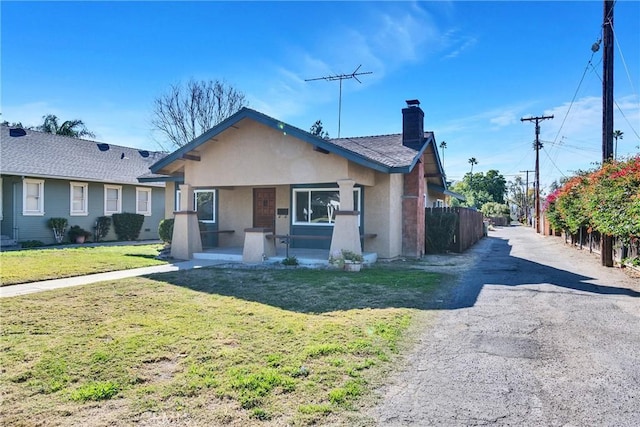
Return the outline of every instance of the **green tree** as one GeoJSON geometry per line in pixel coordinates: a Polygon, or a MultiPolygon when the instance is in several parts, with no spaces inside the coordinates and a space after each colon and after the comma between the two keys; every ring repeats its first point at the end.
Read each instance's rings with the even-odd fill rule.
{"type": "Polygon", "coordinates": [[[614,160],[617,159],[617,145],[618,139],[622,140],[623,138],[623,132],[619,130],[616,130],[613,132],[613,136],[615,140],[614,153],[614,160]]]}
{"type": "Polygon", "coordinates": [[[507,182],[506,202],[516,207],[516,211],[519,217],[522,218],[526,216],[526,208],[529,206],[533,206],[533,202],[534,202],[526,188],[526,185],[521,176],[516,176],[516,178],[512,181],[507,182]]]}
{"type": "Polygon", "coordinates": [[[323,129],[323,125],[321,120],[317,120],[311,127],[310,129],[310,133],[315,136],[317,136],[324,139],[329,139],[329,133],[323,129]]]}
{"type": "Polygon", "coordinates": [[[471,168],[470,173],[472,177],[473,174],[473,166],[478,164],[478,162],[475,157],[473,157],[468,160],[469,164],[470,162],[471,168]]]}
{"type": "Polygon", "coordinates": [[[13,128],[25,128],[21,122],[11,122],[11,123],[5,120],[0,123],[1,126],[5,126],[13,128]]]}
{"type": "Polygon", "coordinates": [[[442,141],[439,145],[439,146],[442,150],[442,164],[444,168],[445,158],[445,150],[447,147],[447,143],[444,141],[442,141]]]}
{"type": "Polygon", "coordinates": [[[501,204],[505,203],[504,197],[507,189],[505,178],[496,170],[490,170],[485,174],[481,172],[473,174],[468,173],[464,176],[463,180],[456,183],[452,186],[452,190],[465,196],[467,201],[461,204],[462,206],[475,207],[479,210],[486,202],[495,202],[501,204]]]}
{"type": "Polygon", "coordinates": [[[87,129],[83,121],[78,119],[65,121],[60,124],[57,116],[52,114],[43,116],[43,124],[37,127],[36,129],[42,132],[78,138],[86,136],[91,137],[95,137],[95,134],[87,129]]]}
{"type": "Polygon", "coordinates": [[[509,219],[510,215],[510,209],[508,205],[495,202],[488,202],[483,204],[480,210],[485,217],[498,217],[503,216],[509,219]]]}

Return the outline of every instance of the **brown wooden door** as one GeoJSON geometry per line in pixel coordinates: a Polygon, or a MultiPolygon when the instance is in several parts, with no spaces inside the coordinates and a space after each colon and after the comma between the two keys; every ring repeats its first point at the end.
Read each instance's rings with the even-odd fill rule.
{"type": "Polygon", "coordinates": [[[254,203],[253,214],[253,227],[260,228],[268,228],[275,231],[275,217],[276,211],[275,188],[257,188],[253,190],[253,199],[254,203]]]}

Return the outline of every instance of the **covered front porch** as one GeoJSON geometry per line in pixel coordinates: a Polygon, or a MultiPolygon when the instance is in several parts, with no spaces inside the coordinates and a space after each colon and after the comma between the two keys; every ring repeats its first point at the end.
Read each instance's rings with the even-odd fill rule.
{"type": "MultiPolygon", "coordinates": [[[[181,184],[179,188],[179,210],[174,212],[175,220],[172,244],[172,256],[177,259],[189,259],[199,254],[214,254],[225,257],[230,261],[239,260],[248,264],[261,263],[268,259],[281,260],[288,256],[296,256],[300,263],[327,264],[330,255],[343,250],[362,255],[365,241],[372,241],[377,235],[372,233],[364,234],[360,226],[361,210],[361,190],[355,187],[355,180],[337,180],[337,186],[332,188],[306,186],[299,189],[289,185],[266,187],[243,186],[228,188],[195,188],[187,184],[181,184]]],[[[377,255],[368,257],[375,261],[377,255]]]]}

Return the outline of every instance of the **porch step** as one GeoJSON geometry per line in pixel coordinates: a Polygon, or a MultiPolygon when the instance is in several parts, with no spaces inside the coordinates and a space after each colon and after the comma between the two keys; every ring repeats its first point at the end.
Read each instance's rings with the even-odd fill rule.
{"type": "Polygon", "coordinates": [[[242,257],[243,259],[242,253],[238,254],[227,253],[215,252],[204,252],[200,253],[194,253],[193,256],[194,259],[211,260],[217,261],[234,262],[242,262],[242,257]]]}
{"type": "Polygon", "coordinates": [[[0,248],[5,249],[16,249],[20,248],[20,246],[16,241],[5,235],[0,235],[0,248]]]}

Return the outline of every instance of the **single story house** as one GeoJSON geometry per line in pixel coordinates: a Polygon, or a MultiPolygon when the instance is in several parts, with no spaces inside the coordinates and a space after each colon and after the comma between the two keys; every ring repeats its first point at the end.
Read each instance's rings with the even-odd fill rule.
{"type": "Polygon", "coordinates": [[[324,139],[252,109],[244,108],[205,133],[151,166],[151,173],[165,176],[167,217],[175,217],[172,256],[187,260],[204,247],[243,247],[244,262],[257,262],[272,254],[274,241],[286,236],[293,247],[330,249],[331,255],[344,249],[358,253],[375,252],[380,260],[401,257],[421,257],[425,251],[425,206],[444,205],[448,196],[447,185],[433,132],[424,132],[424,113],[418,100],[410,100],[402,111],[402,134],[348,138],[324,139]],[[198,226],[207,228],[201,234],[198,226]]]}
{"type": "MultiPolygon", "coordinates": [[[[167,154],[149,151],[24,129],[1,126],[0,179],[0,224],[3,241],[18,241],[36,240],[48,244],[56,243],[53,232],[47,225],[48,219],[54,217],[67,217],[70,226],[77,225],[93,234],[97,217],[124,212],[139,213],[145,216],[140,236],[141,240],[158,238],[158,224],[164,217],[164,182],[140,183],[137,178],[149,172],[149,167],[167,154]]],[[[115,240],[113,224],[105,240],[115,240]]]]}

